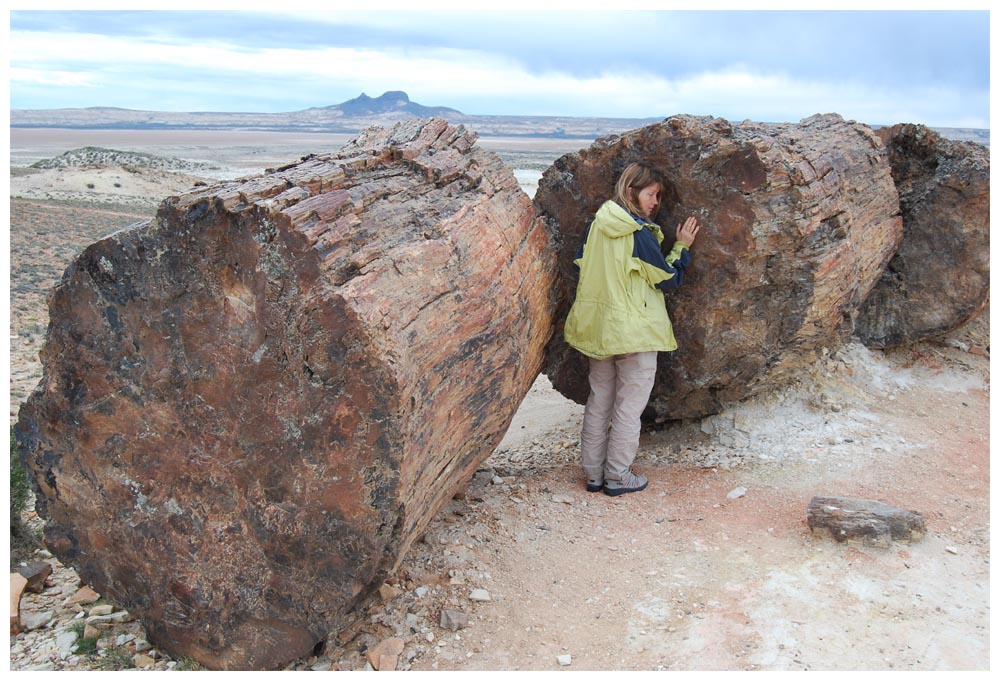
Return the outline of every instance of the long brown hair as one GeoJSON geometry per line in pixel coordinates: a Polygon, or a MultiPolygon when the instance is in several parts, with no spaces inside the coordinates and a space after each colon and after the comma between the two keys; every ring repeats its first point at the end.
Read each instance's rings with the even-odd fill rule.
{"type": "Polygon", "coordinates": [[[640,163],[632,163],[623,171],[616,184],[615,193],[615,200],[632,214],[652,220],[654,216],[644,216],[637,202],[637,194],[650,185],[658,184],[662,190],[666,190],[666,182],[661,172],[640,163]]]}

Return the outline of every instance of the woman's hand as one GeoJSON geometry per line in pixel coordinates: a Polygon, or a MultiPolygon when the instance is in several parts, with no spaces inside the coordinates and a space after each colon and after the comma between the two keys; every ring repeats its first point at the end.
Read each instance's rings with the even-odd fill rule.
{"type": "Polygon", "coordinates": [[[695,217],[689,217],[684,223],[677,226],[676,235],[676,240],[689,247],[692,245],[700,229],[695,217]]]}

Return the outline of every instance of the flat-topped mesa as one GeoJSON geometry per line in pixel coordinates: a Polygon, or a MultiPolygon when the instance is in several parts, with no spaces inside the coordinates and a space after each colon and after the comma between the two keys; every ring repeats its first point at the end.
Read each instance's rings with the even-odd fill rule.
{"type": "Polygon", "coordinates": [[[38,489],[38,510],[47,520],[46,543],[61,560],[77,568],[84,581],[140,617],[157,647],[217,669],[272,669],[303,655],[349,621],[351,606],[379,586],[434,515],[496,447],[541,367],[554,311],[554,245],[529,200],[497,156],[474,146],[475,136],[435,118],[367,131],[337,153],[311,157],[254,179],[210,187],[165,200],[155,220],[95,242],[71,265],[50,301],[50,329],[43,353],[44,379],[21,411],[16,433],[38,489]]]}
{"type": "Polygon", "coordinates": [[[856,334],[867,346],[880,348],[905,344],[939,336],[955,329],[979,315],[988,304],[990,283],[989,209],[990,173],[989,149],[974,143],[948,140],[923,125],[901,124],[877,130],[887,149],[902,211],[904,234],[902,244],[863,306],[857,321],[856,334]]]}
{"type": "Polygon", "coordinates": [[[539,213],[562,235],[559,258],[562,303],[557,319],[557,331],[547,351],[546,372],[559,392],[582,404],[589,394],[585,358],[565,344],[560,330],[576,286],[573,257],[598,206],[612,195],[616,178],[629,163],[640,161],[662,170],[667,180],[657,221],[664,226],[665,250],[673,243],[676,225],[693,214],[703,225],[681,288],[666,295],[679,350],[659,355],[658,376],[645,417],[657,421],[702,417],[759,391],[763,386],[781,384],[812,364],[824,348],[834,347],[851,332],[857,311],[898,246],[902,235],[898,198],[882,144],[872,130],[834,115],[815,116],[796,124],[771,125],[746,122],[735,126],[721,119],[680,116],[618,136],[599,140],[588,149],[560,158],[543,176],[534,200],[539,213]]]}

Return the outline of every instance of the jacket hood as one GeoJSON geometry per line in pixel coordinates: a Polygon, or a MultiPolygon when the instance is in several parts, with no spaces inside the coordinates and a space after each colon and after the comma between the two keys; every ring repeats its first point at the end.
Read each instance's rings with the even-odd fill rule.
{"type": "Polygon", "coordinates": [[[635,217],[613,200],[607,200],[599,209],[595,215],[595,224],[608,238],[619,238],[633,233],[644,227],[649,227],[659,242],[663,242],[663,235],[659,226],[654,223],[635,217]]]}
{"type": "Polygon", "coordinates": [[[595,215],[595,222],[598,228],[606,235],[611,238],[619,238],[632,233],[642,228],[641,224],[627,211],[614,201],[608,199],[599,209],[595,215]]]}

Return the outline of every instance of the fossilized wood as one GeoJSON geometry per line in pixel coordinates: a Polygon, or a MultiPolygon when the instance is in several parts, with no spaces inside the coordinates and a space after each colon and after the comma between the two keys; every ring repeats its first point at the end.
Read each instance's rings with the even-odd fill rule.
{"type": "Polygon", "coordinates": [[[923,516],[916,512],[902,509],[874,500],[833,497],[815,497],[810,501],[807,511],[807,522],[810,530],[816,533],[826,531],[838,542],[861,542],[873,545],[886,546],[893,540],[911,542],[920,540],[926,532],[926,525],[923,516]]]}
{"type": "Polygon", "coordinates": [[[22,626],[20,618],[20,605],[23,594],[26,589],[29,581],[21,574],[12,572],[10,575],[10,635],[13,636],[17,634],[22,630],[22,626]]]}
{"type": "Polygon", "coordinates": [[[67,271],[50,301],[51,325],[42,355],[44,379],[21,411],[16,431],[38,490],[38,510],[47,520],[46,543],[63,562],[77,567],[82,579],[141,619],[154,645],[176,656],[190,656],[211,669],[274,668],[304,654],[351,619],[350,608],[382,583],[435,513],[468,479],[497,445],[540,369],[551,328],[554,248],[529,199],[496,155],[474,147],[475,135],[432,118],[369,131],[336,153],[314,156],[257,178],[207,188],[165,200],[155,219],[92,244],[67,271]]]}
{"type": "Polygon", "coordinates": [[[667,236],[663,249],[671,247],[676,225],[692,214],[704,225],[692,250],[693,260],[680,289],[666,295],[679,350],[660,354],[657,378],[646,416],[657,421],[706,416],[767,387],[785,382],[813,363],[824,347],[834,347],[851,333],[856,312],[900,243],[902,229],[897,196],[882,143],[870,128],[827,114],[792,124],[772,125],[683,116],[595,142],[589,149],[562,157],[543,175],[535,199],[536,208],[562,236],[559,255],[561,304],[555,336],[547,351],[546,373],[560,393],[582,404],[588,396],[586,359],[566,345],[560,332],[577,284],[572,259],[598,206],[612,195],[616,178],[630,162],[641,161],[663,170],[668,182],[657,218],[667,236]]]}
{"type": "Polygon", "coordinates": [[[45,590],[45,582],[52,573],[52,565],[46,561],[29,561],[26,565],[16,567],[16,572],[27,579],[27,583],[26,590],[33,593],[40,594],[45,590]]]}
{"type": "Polygon", "coordinates": [[[877,130],[886,146],[902,210],[904,234],[900,247],[866,301],[857,320],[856,335],[868,346],[881,348],[915,342],[947,333],[975,318],[987,306],[989,295],[990,250],[989,237],[990,165],[988,149],[975,143],[947,140],[925,126],[906,124],[877,130]]]}

